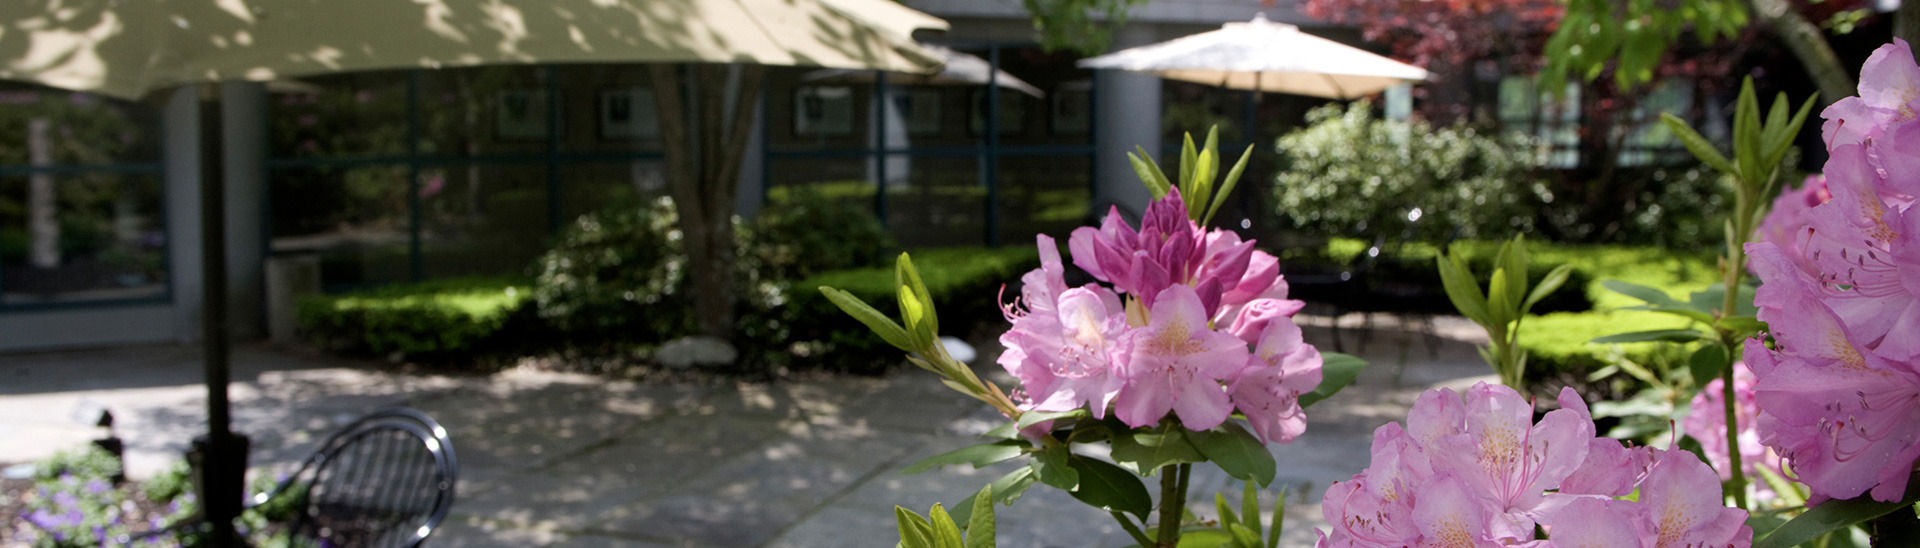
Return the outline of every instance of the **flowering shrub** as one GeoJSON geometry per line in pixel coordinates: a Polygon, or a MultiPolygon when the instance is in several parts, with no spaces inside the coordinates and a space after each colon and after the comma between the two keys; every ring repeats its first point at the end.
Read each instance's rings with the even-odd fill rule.
{"type": "MultiPolygon", "coordinates": [[[[1012,326],[1000,339],[1007,349],[996,361],[1022,383],[1010,395],[951,358],[939,342],[934,303],[913,263],[903,254],[896,268],[900,323],[844,291],[822,286],[821,293],[895,347],[915,354],[912,363],[942,375],[947,385],[993,406],[1012,421],[987,435],[999,440],[935,456],[909,467],[909,472],[962,463],[980,466],[1026,456],[1030,463],[993,482],[984,494],[1008,502],[1036,482],[1066,490],[1076,499],[1106,511],[1142,546],[1170,547],[1188,542],[1262,547],[1278,541],[1275,534],[1262,543],[1256,505],[1243,505],[1244,522],[1227,512],[1199,529],[1184,508],[1190,465],[1209,461],[1250,485],[1271,483],[1277,467],[1265,444],[1293,442],[1306,428],[1305,408],[1351,382],[1363,363],[1350,357],[1322,353],[1307,343],[1291,318],[1304,304],[1290,297],[1277,260],[1231,232],[1204,228],[1238,178],[1246,157],[1228,173],[1216,194],[1213,184],[1219,165],[1213,134],[1201,150],[1186,142],[1176,188],[1150,160],[1133,157],[1134,165],[1154,197],[1137,229],[1111,211],[1099,227],[1077,228],[1068,241],[1072,261],[1099,281],[1071,288],[1065,284],[1065,263],[1053,238],[1036,236],[1042,266],[1023,275],[1021,296],[1003,309],[1012,326]],[[1070,443],[1111,443],[1111,463],[1070,451],[1070,443]],[[1155,504],[1139,477],[1160,476],[1159,523],[1144,531],[1155,504]],[[1248,426],[1229,419],[1238,413],[1248,426]]],[[[935,521],[966,523],[979,494],[935,521]]],[[[918,522],[901,515],[903,542],[914,546],[918,522]]],[[[984,538],[974,531],[968,543],[984,538]]]]}
{"type": "Polygon", "coordinates": [[[1824,111],[1823,135],[1831,155],[1824,172],[1831,200],[1804,211],[1809,225],[1795,231],[1785,247],[1772,239],[1747,245],[1753,269],[1763,283],[1755,297],[1760,319],[1768,322],[1771,344],[1760,338],[1746,340],[1747,360],[1755,374],[1761,441],[1780,452],[1817,501],[1870,494],[1874,500],[1891,502],[1903,499],[1920,450],[1920,325],[1920,213],[1909,211],[1920,191],[1920,133],[1912,112],[1919,106],[1920,71],[1906,42],[1897,40],[1873,53],[1862,72],[1861,96],[1842,99],[1824,111]]]}
{"type": "Polygon", "coordinates": [[[1747,511],[1722,507],[1713,470],[1691,453],[1625,446],[1616,440],[1598,436],[1586,405],[1572,389],[1563,389],[1558,399],[1561,408],[1547,413],[1536,425],[1531,419],[1532,405],[1511,387],[1481,383],[1462,394],[1442,388],[1421,395],[1408,417],[1405,429],[1393,422],[1376,429],[1370,467],[1350,481],[1330,485],[1321,508],[1333,531],[1321,533],[1319,547],[1477,546],[1524,545],[1545,548],[1556,546],[1748,546],[1754,532],[1744,524],[1747,511]],[[1536,525],[1546,531],[1545,541],[1536,541],[1536,525]]]}

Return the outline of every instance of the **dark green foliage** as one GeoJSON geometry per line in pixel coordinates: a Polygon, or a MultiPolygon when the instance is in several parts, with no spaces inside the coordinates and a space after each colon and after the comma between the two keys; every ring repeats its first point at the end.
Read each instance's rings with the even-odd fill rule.
{"type": "Polygon", "coordinates": [[[508,278],[460,278],[386,287],[347,294],[310,297],[299,302],[298,317],[302,329],[321,346],[350,353],[393,354],[438,361],[455,361],[469,359],[493,349],[487,345],[503,341],[499,334],[515,325],[524,324],[522,318],[530,313],[531,289],[524,280],[508,278]]]}
{"type": "Polygon", "coordinates": [[[643,208],[614,208],[579,217],[533,265],[535,279],[533,295],[540,319],[573,336],[593,340],[616,339],[644,343],[658,343],[693,332],[690,300],[684,291],[686,258],[681,249],[681,235],[672,201],[662,198],[643,208]]]}
{"type": "MultiPolygon", "coordinates": [[[[845,290],[889,317],[899,317],[894,271],[890,266],[825,272],[795,283],[783,315],[793,321],[790,339],[795,362],[808,367],[863,374],[880,374],[905,363],[899,352],[856,320],[842,312],[817,291],[822,285],[845,290]]],[[[941,334],[964,338],[978,327],[1004,321],[996,297],[1004,284],[1009,295],[1019,292],[1015,284],[1022,274],[1039,266],[1037,251],[1029,247],[991,248],[945,248],[913,252],[912,258],[939,312],[941,334]]]]}
{"type": "Polygon", "coordinates": [[[787,199],[767,205],[750,224],[749,249],[752,256],[760,261],[762,279],[793,281],[831,270],[879,266],[889,264],[891,254],[898,246],[886,228],[868,209],[808,189],[785,194],[787,199]]]}

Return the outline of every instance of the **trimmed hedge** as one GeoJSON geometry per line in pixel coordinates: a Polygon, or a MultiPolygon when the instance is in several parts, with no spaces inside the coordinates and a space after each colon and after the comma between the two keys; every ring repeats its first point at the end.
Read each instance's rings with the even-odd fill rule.
{"type": "Polygon", "coordinates": [[[298,302],[298,322],[307,335],[322,347],[344,352],[379,355],[400,354],[431,359],[468,359],[495,349],[505,342],[501,334],[532,315],[531,283],[526,279],[473,277],[397,285],[343,294],[310,296],[298,302]]]}
{"type": "MultiPolygon", "coordinates": [[[[906,363],[899,351],[887,344],[860,323],[836,308],[816,289],[824,285],[844,290],[872,305],[883,314],[897,317],[898,309],[893,267],[832,271],[813,276],[795,284],[785,311],[791,322],[794,360],[806,367],[861,374],[881,374],[906,363]]],[[[977,328],[1005,321],[998,304],[1003,286],[1009,294],[1018,295],[1020,275],[1039,266],[1038,250],[1030,246],[1013,246],[993,249],[972,247],[928,249],[910,254],[935,302],[943,335],[965,338],[977,328]]]]}

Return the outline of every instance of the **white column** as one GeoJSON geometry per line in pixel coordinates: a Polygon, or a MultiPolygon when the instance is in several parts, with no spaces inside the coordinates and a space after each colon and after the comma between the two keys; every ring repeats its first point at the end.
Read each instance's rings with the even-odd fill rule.
{"type": "MultiPolygon", "coordinates": [[[[1150,194],[1140,182],[1126,156],[1139,145],[1158,161],[1160,155],[1161,111],[1161,80],[1158,76],[1115,70],[1101,70],[1097,76],[1094,108],[1096,133],[1094,137],[1095,187],[1093,204],[1098,217],[1104,218],[1109,205],[1118,205],[1124,217],[1137,221],[1150,199],[1150,194]]],[[[1112,49],[1117,50],[1157,42],[1156,25],[1135,21],[1115,32],[1112,49]]]]}

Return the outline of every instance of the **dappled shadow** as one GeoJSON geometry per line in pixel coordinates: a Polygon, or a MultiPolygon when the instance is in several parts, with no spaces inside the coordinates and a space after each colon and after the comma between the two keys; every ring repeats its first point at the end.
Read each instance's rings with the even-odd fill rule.
{"type": "Polygon", "coordinates": [[[745,62],[762,64],[909,70],[938,67],[938,59],[902,41],[899,31],[881,32],[868,27],[875,21],[814,0],[763,0],[736,2],[698,2],[682,0],[425,0],[410,2],[340,2],[332,0],[231,0],[220,2],[117,2],[109,0],[12,2],[0,12],[0,78],[38,82],[57,87],[137,97],[152,89],[218,79],[274,80],[340,72],[394,68],[577,62],[745,62]]]}

